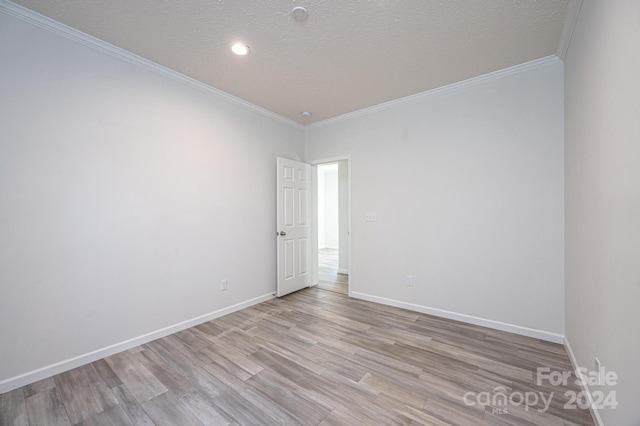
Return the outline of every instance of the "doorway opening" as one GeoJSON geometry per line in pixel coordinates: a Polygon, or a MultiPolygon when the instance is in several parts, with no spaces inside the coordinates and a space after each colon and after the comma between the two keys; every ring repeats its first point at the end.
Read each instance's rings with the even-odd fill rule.
{"type": "Polygon", "coordinates": [[[350,241],[349,212],[349,163],[347,159],[333,161],[316,165],[316,222],[317,276],[318,288],[346,295],[349,295],[349,263],[350,241]]]}

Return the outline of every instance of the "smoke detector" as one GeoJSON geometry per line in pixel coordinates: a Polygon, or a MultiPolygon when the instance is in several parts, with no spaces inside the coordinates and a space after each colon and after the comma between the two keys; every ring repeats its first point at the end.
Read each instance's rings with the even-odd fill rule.
{"type": "Polygon", "coordinates": [[[293,8],[291,14],[294,20],[300,22],[306,20],[308,16],[308,12],[306,8],[301,6],[298,6],[293,8]]]}

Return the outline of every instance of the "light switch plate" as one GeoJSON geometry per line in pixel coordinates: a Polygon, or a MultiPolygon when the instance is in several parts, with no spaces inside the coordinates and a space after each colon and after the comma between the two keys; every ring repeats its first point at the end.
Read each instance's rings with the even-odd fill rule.
{"type": "Polygon", "coordinates": [[[377,220],[377,214],[374,212],[368,212],[366,213],[365,214],[365,222],[376,222],[377,220]]]}

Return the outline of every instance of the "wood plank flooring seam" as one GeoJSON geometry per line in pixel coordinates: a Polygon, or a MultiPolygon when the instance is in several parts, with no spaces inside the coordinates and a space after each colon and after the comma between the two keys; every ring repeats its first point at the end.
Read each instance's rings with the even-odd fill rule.
{"type": "Polygon", "coordinates": [[[575,386],[536,385],[535,376],[537,367],[548,367],[555,371],[570,369],[569,357],[561,346],[542,341],[350,298],[342,294],[310,287],[282,298],[268,301],[18,389],[0,396],[0,426],[53,424],[89,426],[112,424],[132,425],[275,424],[331,425],[342,424],[515,425],[594,425],[588,410],[566,410],[561,395],[575,386]],[[508,394],[531,392],[556,395],[544,413],[539,403],[530,409],[520,406],[506,407],[467,403],[464,397],[494,390],[499,388],[508,394]]]}

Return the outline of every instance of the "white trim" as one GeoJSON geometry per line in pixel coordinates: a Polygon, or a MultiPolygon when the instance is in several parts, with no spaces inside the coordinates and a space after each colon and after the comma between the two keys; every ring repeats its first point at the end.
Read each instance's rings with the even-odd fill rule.
{"type": "Polygon", "coordinates": [[[337,272],[339,273],[337,274],[349,275],[349,269],[343,268],[339,268],[337,272]]]}
{"type": "Polygon", "coordinates": [[[556,55],[562,60],[564,60],[567,51],[570,44],[571,38],[575,28],[582,4],[582,0],[569,0],[565,13],[564,22],[558,45],[556,55]]]}
{"type": "Polygon", "coordinates": [[[317,165],[333,163],[344,160],[349,160],[350,162],[351,156],[352,155],[346,154],[348,155],[337,156],[324,159],[308,161],[309,164],[313,165],[317,165]]]}
{"type": "MultiPolygon", "coordinates": [[[[597,426],[605,426],[601,418],[598,410],[594,403],[592,395],[588,387],[588,383],[583,383],[582,388],[586,394],[588,398],[589,407],[592,417],[594,421],[597,426]]],[[[564,344],[570,359],[574,371],[577,371],[579,365],[569,342],[568,338],[565,335],[564,344]]]]}
{"type": "Polygon", "coordinates": [[[454,91],[480,84],[499,78],[520,73],[556,62],[560,62],[560,58],[556,54],[486,74],[419,93],[358,110],[307,125],[304,129],[311,129],[323,126],[374,113],[424,98],[454,91]]]}
{"type": "Polygon", "coordinates": [[[294,121],[218,89],[132,53],[92,36],[7,0],[0,0],[0,11],[54,33],[126,62],[192,87],[208,94],[289,126],[301,130],[305,126],[294,121]]]}
{"type": "Polygon", "coordinates": [[[405,302],[357,292],[354,292],[349,295],[355,298],[414,311],[440,317],[494,329],[513,333],[525,336],[561,344],[564,343],[564,336],[559,334],[545,331],[478,317],[425,306],[405,302]]]}
{"type": "Polygon", "coordinates": [[[0,381],[0,394],[7,392],[12,390],[75,368],[135,347],[200,324],[274,298],[274,293],[269,293],[243,302],[166,327],[158,330],[78,356],[44,367],[7,379],[0,381]]]}
{"type": "Polygon", "coordinates": [[[12,2],[8,0],[0,0],[0,11],[37,26],[129,63],[185,84],[208,94],[297,129],[314,128],[338,122],[379,111],[424,97],[460,89],[472,85],[504,76],[513,74],[560,60],[564,58],[581,4],[583,0],[571,0],[567,7],[564,25],[558,49],[558,55],[553,55],[486,74],[419,93],[313,123],[306,126],[218,89],[132,53],[12,2]]]}

